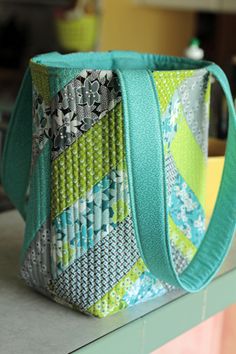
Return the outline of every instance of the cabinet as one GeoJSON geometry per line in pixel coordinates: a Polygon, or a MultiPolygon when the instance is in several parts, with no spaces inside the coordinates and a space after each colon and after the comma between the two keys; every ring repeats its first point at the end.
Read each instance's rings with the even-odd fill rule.
{"type": "Polygon", "coordinates": [[[234,0],[222,0],[222,2],[221,7],[222,11],[226,12],[231,11],[229,12],[233,11],[236,12],[236,1],[234,0]]]}
{"type": "Polygon", "coordinates": [[[134,0],[136,3],[145,5],[159,6],[165,8],[179,9],[186,10],[206,11],[221,12],[232,12],[232,11],[236,13],[236,1],[234,0],[134,0]]]}

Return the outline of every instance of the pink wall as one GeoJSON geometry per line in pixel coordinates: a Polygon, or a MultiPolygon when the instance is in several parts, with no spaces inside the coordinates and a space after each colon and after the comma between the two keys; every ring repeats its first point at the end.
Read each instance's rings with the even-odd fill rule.
{"type": "Polygon", "coordinates": [[[219,354],[236,354],[236,305],[233,305],[224,312],[224,321],[222,337],[221,353],[219,354]]]}
{"type": "Polygon", "coordinates": [[[236,305],[233,305],[228,309],[220,313],[209,319],[200,325],[189,331],[155,351],[151,354],[222,354],[236,354],[236,305]]]}

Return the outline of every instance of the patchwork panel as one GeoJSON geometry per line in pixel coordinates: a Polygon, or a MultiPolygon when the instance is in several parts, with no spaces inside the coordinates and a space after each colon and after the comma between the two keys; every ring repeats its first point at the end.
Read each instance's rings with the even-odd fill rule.
{"type": "Polygon", "coordinates": [[[87,310],[87,312],[95,316],[102,318],[112,314],[127,307],[128,305],[123,299],[124,294],[130,289],[135,282],[142,274],[146,269],[143,261],[140,257],[138,260],[126,275],[107,293],[98,301],[87,310]]]}
{"type": "Polygon", "coordinates": [[[53,277],[65,270],[74,260],[80,257],[91,248],[99,241],[114,230],[119,222],[123,221],[130,213],[129,208],[128,183],[126,171],[120,171],[114,170],[98,183],[87,193],[85,198],[81,198],[71,207],[66,210],[55,218],[52,227],[52,249],[53,263],[56,267],[53,271],[53,277]]]}
{"type": "Polygon", "coordinates": [[[123,170],[125,162],[124,158],[123,129],[123,125],[121,105],[119,103],[114,109],[101,120],[92,128],[77,140],[71,146],[52,163],[52,173],[53,177],[52,188],[52,218],[54,218],[64,210],[69,207],[80,198],[85,196],[87,191],[91,189],[94,185],[103,179],[112,169],[123,170]]]}
{"type": "MultiPolygon", "coordinates": [[[[22,275],[31,286],[43,290],[57,301],[98,317],[104,317],[130,306],[165,294],[174,288],[153,276],[146,267],[140,255],[135,238],[130,207],[128,181],[126,164],[122,105],[120,88],[116,76],[112,71],[96,70],[84,70],[57,92],[50,102],[48,102],[48,88],[43,89],[36,72],[34,76],[34,92],[33,161],[36,159],[46,141],[51,140],[52,152],[51,218],[35,237],[28,250],[22,270],[22,275]],[[42,237],[46,229],[50,230],[46,248],[42,237]],[[43,249],[36,258],[37,248],[43,249]]],[[[195,254],[204,236],[205,224],[204,202],[209,102],[209,79],[206,70],[155,71],[153,74],[159,98],[165,159],[169,230],[172,258],[178,273],[183,272],[195,254]]]]}
{"type": "Polygon", "coordinates": [[[189,187],[194,193],[198,199],[203,208],[205,204],[204,200],[205,196],[206,165],[206,161],[204,157],[203,153],[201,149],[197,143],[192,133],[187,124],[186,120],[182,120],[178,129],[178,133],[176,134],[170,147],[170,151],[175,160],[175,164],[180,174],[183,178],[189,187]]]}
{"type": "Polygon", "coordinates": [[[68,303],[77,305],[83,311],[103,297],[133,266],[139,258],[139,253],[137,248],[133,230],[132,219],[126,218],[124,222],[120,223],[117,227],[117,229],[106,236],[92,248],[87,251],[82,257],[78,259],[57,278],[52,284],[51,290],[56,297],[66,300],[68,303]]]}
{"type": "Polygon", "coordinates": [[[202,69],[203,70],[199,70],[197,74],[185,80],[183,85],[180,88],[180,96],[181,101],[185,117],[188,125],[191,130],[193,135],[197,142],[203,153],[205,158],[207,158],[208,131],[208,101],[206,101],[206,96],[209,88],[208,87],[210,83],[208,74],[206,70],[202,69]],[[183,92],[185,94],[181,94],[183,92]]]}

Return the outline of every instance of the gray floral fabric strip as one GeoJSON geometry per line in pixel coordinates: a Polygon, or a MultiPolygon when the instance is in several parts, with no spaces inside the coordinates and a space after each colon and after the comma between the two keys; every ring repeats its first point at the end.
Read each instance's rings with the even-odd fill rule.
{"type": "Polygon", "coordinates": [[[34,119],[33,136],[33,159],[35,160],[49,138],[52,142],[52,158],[54,159],[84,133],[89,130],[92,126],[116,106],[117,103],[121,101],[121,94],[117,76],[112,71],[100,70],[83,70],[78,77],[74,79],[61,90],[53,99],[50,106],[46,105],[42,98],[37,92],[35,86],[33,92],[33,115],[34,119]]]}

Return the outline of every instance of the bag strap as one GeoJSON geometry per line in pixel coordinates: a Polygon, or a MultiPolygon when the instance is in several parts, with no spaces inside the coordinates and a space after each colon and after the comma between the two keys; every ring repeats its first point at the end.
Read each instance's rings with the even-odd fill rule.
{"type": "Polygon", "coordinates": [[[29,67],[26,71],[16,102],[7,131],[6,142],[4,146],[3,155],[1,166],[1,178],[4,189],[9,197],[14,206],[18,209],[23,217],[24,219],[26,216],[26,194],[28,186],[31,160],[32,140],[32,83],[29,67]]]}
{"type": "Polygon", "coordinates": [[[236,115],[228,81],[223,71],[216,64],[211,64],[206,68],[219,81],[226,96],[229,113],[229,129],[224,169],[217,200],[212,217],[204,238],[197,253],[190,264],[182,274],[177,275],[171,254],[168,225],[166,195],[165,168],[160,113],[156,88],[151,71],[145,70],[117,70],[122,92],[126,152],[131,208],[136,238],[142,258],[149,269],[155,276],[175,286],[190,292],[198,291],[207,285],[214,276],[223,262],[229,250],[233,237],[236,221],[236,115]]]}

